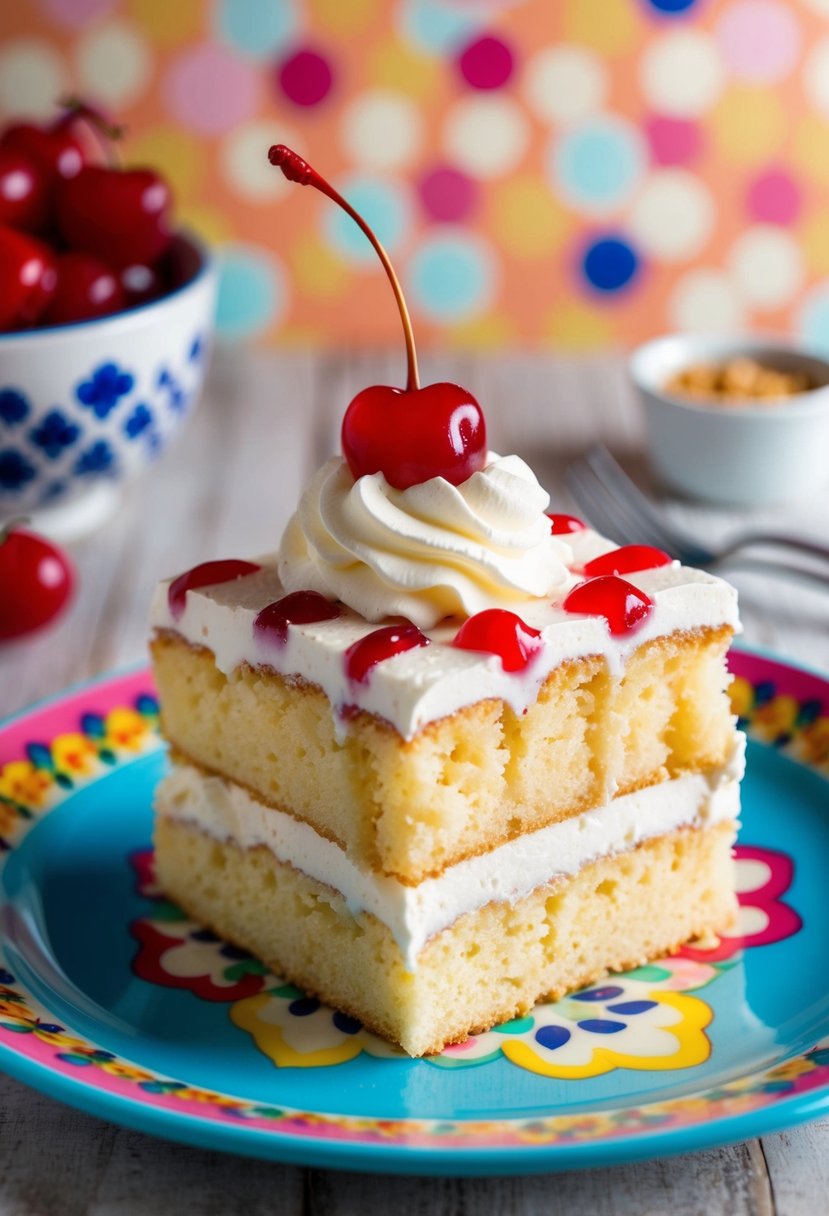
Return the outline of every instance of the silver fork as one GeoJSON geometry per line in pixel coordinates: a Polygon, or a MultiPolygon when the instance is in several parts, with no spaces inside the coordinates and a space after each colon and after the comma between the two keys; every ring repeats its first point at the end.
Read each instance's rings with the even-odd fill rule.
{"type": "Polygon", "coordinates": [[[685,564],[711,568],[725,563],[776,572],[817,582],[823,586],[829,586],[829,568],[826,575],[803,566],[793,566],[779,559],[743,554],[743,550],[758,546],[774,546],[829,561],[829,547],[798,537],[749,529],[736,533],[715,549],[705,547],[693,536],[665,520],[656,505],[642,493],[602,445],[594,445],[583,458],[571,463],[566,475],[568,488],[588,520],[599,531],[618,543],[645,543],[661,548],[685,564]]]}

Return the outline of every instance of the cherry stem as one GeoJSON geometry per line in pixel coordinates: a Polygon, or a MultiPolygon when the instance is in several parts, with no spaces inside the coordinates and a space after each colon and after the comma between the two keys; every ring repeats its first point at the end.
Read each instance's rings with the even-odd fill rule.
{"type": "Polygon", "coordinates": [[[340,206],[358,225],[367,237],[378,255],[389,279],[399,310],[403,327],[407,356],[407,391],[419,390],[420,384],[412,323],[399,281],[387,253],[370,227],[353,207],[299,155],[284,145],[279,144],[271,147],[268,154],[270,163],[281,169],[287,179],[302,185],[311,185],[340,206]]]}
{"type": "Polygon", "coordinates": [[[0,526],[0,547],[4,544],[15,530],[21,527],[25,527],[30,521],[28,516],[14,517],[8,520],[0,526]]]}
{"type": "Polygon", "coordinates": [[[99,110],[78,97],[71,96],[60,100],[59,104],[65,110],[55,125],[56,129],[61,130],[72,125],[76,121],[85,121],[95,136],[104,153],[109,168],[120,168],[120,158],[115,149],[115,144],[123,138],[126,130],[125,126],[113,123],[99,110]]]}

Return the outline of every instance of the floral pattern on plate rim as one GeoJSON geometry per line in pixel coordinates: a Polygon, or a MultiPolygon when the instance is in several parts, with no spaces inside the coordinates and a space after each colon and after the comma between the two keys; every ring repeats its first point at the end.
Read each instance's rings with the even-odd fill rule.
{"type": "MultiPolygon", "coordinates": [[[[509,1148],[587,1143],[689,1127],[747,1113],[829,1085],[829,1037],[776,1066],[688,1096],[641,1104],[633,1108],[526,1119],[471,1120],[383,1119],[272,1107],[193,1087],[119,1059],[53,1021],[49,1011],[19,984],[0,961],[0,1043],[45,1068],[123,1097],[209,1120],[237,1123],[287,1136],[353,1143],[384,1143],[426,1148],[509,1148]]],[[[774,743],[820,771],[829,769],[829,758],[813,751],[813,731],[804,754],[801,740],[809,725],[820,722],[819,739],[829,716],[829,704],[815,693],[826,686],[820,677],[739,651],[731,659],[737,671],[735,709],[753,735],[757,699],[745,695],[750,689],[768,683],[768,667],[780,673],[781,686],[771,696],[791,696],[800,705],[818,700],[818,710],[804,726],[795,714],[788,737],[774,743]]],[[[41,768],[25,746],[0,768],[0,802],[6,822],[5,850],[15,847],[35,820],[58,804],[68,791],[51,745],[45,744],[53,766],[41,768]],[[30,766],[9,778],[9,764],[30,766]]],[[[114,763],[127,762],[139,752],[160,745],[150,723],[151,679],[144,671],[99,684],[94,700],[107,702],[107,713],[95,713],[106,724],[109,712],[124,708],[145,718],[148,730],[113,753],[114,763]]],[[[49,708],[48,721],[60,720],[53,738],[84,735],[74,696],[49,708]]],[[[69,775],[70,782],[96,779],[113,760],[105,757],[86,752],[88,767],[69,775]]],[[[29,715],[10,724],[25,729],[29,715]]]]}

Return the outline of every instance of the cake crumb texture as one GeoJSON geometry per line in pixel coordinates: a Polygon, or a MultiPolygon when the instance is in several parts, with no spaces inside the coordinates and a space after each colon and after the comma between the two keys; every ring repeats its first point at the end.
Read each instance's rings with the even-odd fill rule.
{"type": "Polygon", "coordinates": [[[612,972],[633,967],[670,952],[688,940],[731,929],[736,915],[732,847],[737,825],[724,822],[708,828],[686,828],[646,841],[629,851],[587,864],[574,877],[558,878],[515,903],[496,902],[464,915],[425,945],[414,973],[407,972],[389,928],[367,913],[352,916],[340,894],[281,862],[266,848],[243,849],[230,841],[219,841],[188,822],[161,815],[155,821],[156,872],[161,887],[193,917],[225,939],[254,953],[275,973],[352,1016],[414,1056],[433,1053],[450,1043],[528,1012],[539,999],[556,999],[612,972]]]}
{"type": "Polygon", "coordinates": [[[192,646],[171,632],[154,638],[152,648],[165,734],[175,749],[192,762],[245,786],[258,798],[311,824],[318,832],[342,845],[357,863],[415,884],[468,856],[487,851],[516,836],[578,814],[610,798],[691,770],[708,770],[724,763],[733,740],[733,720],[726,692],[729,679],[724,662],[732,631],[722,628],[668,636],[643,644],[629,656],[622,679],[612,678],[599,655],[564,663],[548,676],[535,703],[521,716],[500,700],[485,700],[428,725],[408,743],[387,723],[361,712],[350,721],[344,738],[338,741],[331,704],[321,690],[245,664],[226,676],[217,669],[210,650],[192,646]]]}

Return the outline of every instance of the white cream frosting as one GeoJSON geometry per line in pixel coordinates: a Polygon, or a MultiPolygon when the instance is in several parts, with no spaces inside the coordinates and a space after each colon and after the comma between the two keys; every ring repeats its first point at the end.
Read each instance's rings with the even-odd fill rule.
{"type": "Polygon", "coordinates": [[[510,841],[487,853],[458,863],[414,887],[356,866],[339,846],[319,836],[310,826],[263,804],[240,787],[187,765],[176,765],[156,791],[156,809],[163,816],[194,824],[218,840],[230,840],[243,848],[266,846],[277,858],[342,895],[351,913],[369,912],[389,927],[410,971],[415,969],[417,957],[429,939],[466,914],[494,901],[516,902],[558,876],[572,875],[590,861],[635,847],[639,842],[691,825],[705,827],[739,818],[739,783],[744,767],[744,736],[737,734],[732,755],[724,768],[708,774],[688,774],[620,797],[596,809],[510,841]]]}
{"type": "Polygon", "coordinates": [[[309,484],[283,536],[279,553],[279,574],[286,591],[309,589],[339,600],[373,623],[391,616],[405,616],[421,629],[430,629],[446,616],[467,617],[490,607],[510,607],[529,598],[547,596],[573,583],[566,564],[571,558],[570,546],[561,538],[552,536],[545,510],[550,500],[523,459],[489,453],[486,466],[457,487],[439,477],[401,491],[391,486],[381,472],[354,479],[345,461],[334,457],[320,469],[309,484]]]}
{"type": "Polygon", "coordinates": [[[427,632],[433,644],[408,651],[377,665],[366,684],[351,684],[344,673],[344,651],[376,627],[347,607],[337,619],[289,627],[287,643],[280,647],[254,633],[253,623],[260,610],[285,594],[274,554],[256,559],[262,567],[256,573],[224,584],[188,591],[182,616],[174,620],[168,604],[168,581],[158,585],[150,616],[154,628],[173,630],[189,642],[211,649],[218,668],[228,676],[243,663],[271,668],[286,676],[296,675],[324,690],[342,728],[346,728],[338,712],[351,704],[390,722],[405,740],[431,722],[486,698],[503,698],[518,714],[534,701],[547,674],[564,661],[601,654],[614,674],[622,672],[627,654],[646,641],[673,633],[720,627],[739,628],[736,591],[714,575],[676,563],[624,576],[627,581],[649,594],[654,610],[639,628],[622,636],[611,636],[605,618],[567,613],[559,606],[569,586],[579,581],[579,570],[589,559],[616,546],[589,529],[567,536],[574,554],[568,584],[552,597],[528,599],[511,607],[527,624],[541,631],[543,646],[524,672],[505,672],[497,656],[458,649],[450,644],[460,624],[456,621],[443,622],[427,632]]]}

